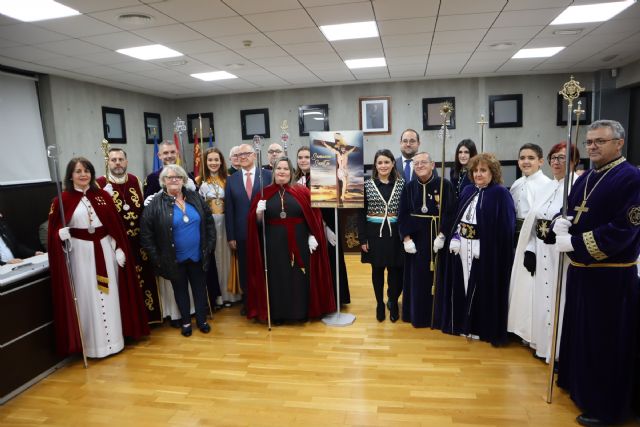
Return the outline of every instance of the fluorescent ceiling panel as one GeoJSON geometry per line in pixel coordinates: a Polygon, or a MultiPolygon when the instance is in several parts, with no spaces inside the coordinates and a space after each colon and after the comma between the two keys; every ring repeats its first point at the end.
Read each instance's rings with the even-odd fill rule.
{"type": "Polygon", "coordinates": [[[549,57],[553,56],[565,48],[566,47],[547,47],[545,48],[539,48],[521,49],[512,57],[513,59],[532,58],[540,58],[549,57]]]}
{"type": "Polygon", "coordinates": [[[382,67],[386,66],[386,62],[384,56],[379,58],[370,58],[360,59],[344,60],[345,64],[351,69],[367,68],[376,67],[382,67]]]}
{"type": "Polygon", "coordinates": [[[0,0],[0,14],[25,22],[32,22],[72,16],[81,14],[76,10],[61,4],[52,0],[0,0]]]}
{"type": "Polygon", "coordinates": [[[149,60],[182,56],[184,55],[179,52],[162,45],[157,44],[155,45],[142,46],[115,50],[119,53],[143,60],[149,60]]]}
{"type": "Polygon", "coordinates": [[[361,22],[342,24],[320,26],[319,28],[328,40],[331,41],[376,37],[378,37],[378,29],[375,21],[364,21],[366,22],[361,22]]]}
{"type": "Polygon", "coordinates": [[[232,74],[225,71],[217,71],[213,72],[199,73],[191,74],[192,77],[205,81],[213,81],[218,80],[233,79],[238,78],[237,76],[232,74]]]}
{"type": "Polygon", "coordinates": [[[606,21],[612,18],[635,3],[637,0],[625,0],[625,1],[606,3],[601,3],[570,6],[563,11],[550,25],[559,25],[580,23],[601,22],[606,21]]]}

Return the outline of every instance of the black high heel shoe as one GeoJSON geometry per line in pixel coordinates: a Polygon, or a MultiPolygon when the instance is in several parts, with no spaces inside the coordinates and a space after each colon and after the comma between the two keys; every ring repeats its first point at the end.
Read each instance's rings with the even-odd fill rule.
{"type": "Polygon", "coordinates": [[[395,323],[399,318],[399,310],[398,303],[396,302],[388,301],[387,304],[388,309],[389,307],[390,314],[390,318],[391,322],[395,323]]]}
{"type": "Polygon", "coordinates": [[[380,322],[384,321],[385,319],[385,307],[383,303],[379,303],[378,305],[377,303],[376,315],[376,319],[380,322]]]}

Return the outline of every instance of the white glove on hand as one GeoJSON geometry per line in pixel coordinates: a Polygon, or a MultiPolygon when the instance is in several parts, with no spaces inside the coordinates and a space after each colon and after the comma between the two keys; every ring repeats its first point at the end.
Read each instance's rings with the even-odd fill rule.
{"type": "Polygon", "coordinates": [[[62,227],[64,228],[60,228],[58,232],[59,236],[59,237],[62,241],[69,240],[71,236],[70,235],[70,228],[68,227],[62,227]]]}
{"type": "Polygon", "coordinates": [[[570,235],[568,231],[572,224],[571,221],[574,217],[569,217],[565,218],[559,217],[554,222],[553,229],[554,233],[558,236],[563,236],[570,235]]]}
{"type": "Polygon", "coordinates": [[[151,202],[155,195],[156,194],[152,194],[145,199],[143,203],[144,207],[148,206],[151,202]]]}
{"type": "Polygon", "coordinates": [[[194,191],[196,190],[196,188],[195,184],[191,178],[188,178],[186,185],[185,183],[185,188],[189,190],[194,191]]]}
{"type": "Polygon", "coordinates": [[[411,254],[415,254],[417,251],[415,244],[412,239],[408,239],[410,240],[403,241],[404,248],[405,252],[411,254]]]}
{"type": "Polygon", "coordinates": [[[327,226],[325,224],[325,233],[327,241],[333,246],[336,246],[337,240],[335,233],[327,226]]]}
{"type": "Polygon", "coordinates": [[[459,255],[461,244],[461,242],[459,238],[452,238],[450,242],[449,249],[450,253],[452,253],[455,255],[459,255]]]}
{"type": "Polygon", "coordinates": [[[105,191],[111,196],[113,196],[113,191],[114,191],[111,183],[109,183],[102,189],[105,191]]]}
{"type": "Polygon", "coordinates": [[[440,233],[439,233],[437,237],[434,239],[433,244],[433,249],[434,253],[436,253],[441,249],[444,247],[445,242],[445,238],[444,234],[440,233]]]}
{"type": "Polygon", "coordinates": [[[313,253],[318,247],[318,243],[316,239],[313,235],[310,235],[308,239],[308,244],[310,253],[313,253]]]}
{"type": "Polygon", "coordinates": [[[567,234],[568,235],[557,235],[556,238],[556,250],[559,252],[570,252],[574,251],[574,249],[571,242],[571,236],[567,234]]]}
{"type": "Polygon", "coordinates": [[[126,261],[126,257],[122,249],[119,248],[115,250],[115,254],[117,263],[121,268],[125,266],[126,261]]]}
{"type": "Polygon", "coordinates": [[[259,200],[256,207],[256,213],[258,214],[262,214],[266,209],[266,200],[259,200]]]}
{"type": "Polygon", "coordinates": [[[478,243],[476,244],[472,244],[472,254],[473,258],[478,259],[479,259],[480,255],[480,244],[478,243]]]}

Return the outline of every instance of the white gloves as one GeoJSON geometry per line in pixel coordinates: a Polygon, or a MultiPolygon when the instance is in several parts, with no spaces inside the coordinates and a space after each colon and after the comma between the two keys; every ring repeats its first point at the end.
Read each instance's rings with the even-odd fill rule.
{"type": "Polygon", "coordinates": [[[574,217],[569,217],[565,218],[559,217],[554,221],[553,230],[556,234],[558,236],[569,235],[568,231],[572,224],[571,221],[574,217]]]}
{"type": "Polygon", "coordinates": [[[571,235],[565,234],[567,235],[556,235],[556,250],[559,252],[570,252],[574,251],[574,249],[571,242],[571,235]]]}
{"type": "Polygon", "coordinates": [[[113,191],[114,191],[111,183],[107,183],[107,185],[102,189],[105,191],[111,196],[113,196],[113,191]]]}
{"type": "Polygon", "coordinates": [[[480,253],[480,246],[479,242],[476,244],[472,244],[472,255],[475,259],[479,259],[480,253]]]}
{"type": "Polygon", "coordinates": [[[460,251],[461,243],[460,239],[455,237],[451,239],[449,247],[449,251],[455,255],[458,255],[460,251]]]}
{"type": "Polygon", "coordinates": [[[403,241],[404,248],[405,252],[409,253],[410,254],[415,254],[417,251],[415,244],[412,239],[408,239],[410,240],[403,241]]]}
{"type": "Polygon", "coordinates": [[[325,233],[327,241],[333,246],[336,246],[337,240],[335,233],[327,226],[325,224],[325,233]]]}
{"type": "Polygon", "coordinates": [[[148,206],[151,202],[155,195],[156,194],[152,194],[145,199],[143,203],[144,207],[148,206]]]}
{"type": "Polygon", "coordinates": [[[71,236],[70,235],[70,228],[68,227],[62,227],[64,228],[60,228],[58,232],[59,236],[59,237],[62,241],[69,240],[71,236]]]}
{"type": "Polygon", "coordinates": [[[266,209],[266,200],[259,200],[256,207],[256,213],[258,214],[262,214],[266,209]]]}
{"type": "Polygon", "coordinates": [[[121,268],[124,267],[126,261],[126,257],[122,249],[119,248],[115,250],[115,254],[117,263],[121,268]]]}
{"type": "Polygon", "coordinates": [[[312,235],[310,235],[308,239],[308,244],[310,253],[313,253],[318,247],[318,243],[314,236],[312,235]]]}
{"type": "Polygon", "coordinates": [[[433,249],[434,253],[436,253],[441,249],[444,247],[445,241],[445,237],[443,233],[439,233],[437,237],[434,239],[433,244],[433,249]]]}
{"type": "Polygon", "coordinates": [[[196,190],[196,188],[195,184],[191,178],[188,178],[187,182],[184,187],[189,190],[194,191],[196,190]]]}

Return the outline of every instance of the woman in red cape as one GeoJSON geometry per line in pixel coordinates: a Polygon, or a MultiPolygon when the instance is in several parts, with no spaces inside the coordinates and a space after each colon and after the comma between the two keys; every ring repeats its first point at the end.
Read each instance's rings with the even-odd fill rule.
{"type": "Polygon", "coordinates": [[[247,317],[267,321],[266,293],[261,232],[259,226],[259,215],[264,215],[267,253],[271,317],[276,324],[286,321],[305,321],[309,318],[316,318],[336,310],[327,252],[326,242],[320,210],[311,208],[309,191],[304,185],[292,184],[293,168],[289,158],[280,158],[274,166],[273,184],[264,188],[264,197],[254,196],[248,218],[248,279],[247,317]]]}
{"type": "Polygon", "coordinates": [[[95,169],[87,159],[79,157],[69,161],[64,181],[65,190],[61,195],[67,227],[62,226],[58,197],[53,200],[49,215],[48,242],[57,353],[63,356],[82,352],[78,322],[70,286],[62,238],[67,237],[71,242],[70,258],[80,315],[85,321],[82,326],[85,352],[88,357],[103,357],[120,351],[123,347],[123,335],[136,339],[149,334],[149,330],[141,290],[138,285],[133,254],[130,250],[128,239],[110,195],[95,185],[95,169]],[[77,280],[86,276],[90,280],[77,280]],[[124,258],[124,267],[119,267],[124,258]]]}

